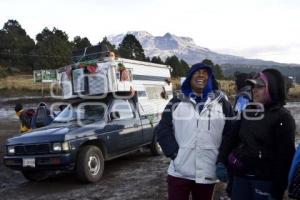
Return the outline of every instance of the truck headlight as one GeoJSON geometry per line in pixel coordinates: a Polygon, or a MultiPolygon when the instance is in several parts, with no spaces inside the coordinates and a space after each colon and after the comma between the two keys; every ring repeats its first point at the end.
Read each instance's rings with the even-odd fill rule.
{"type": "Polygon", "coordinates": [[[65,151],[69,151],[69,144],[68,142],[65,142],[61,143],[53,143],[52,149],[54,150],[52,151],[58,152],[65,151]]]}
{"type": "Polygon", "coordinates": [[[15,150],[14,146],[8,146],[8,154],[15,154],[15,150]]]}
{"type": "Polygon", "coordinates": [[[54,150],[52,151],[56,151],[60,152],[62,149],[61,143],[53,143],[52,149],[54,150]]]}
{"type": "Polygon", "coordinates": [[[67,142],[63,142],[62,145],[62,150],[65,151],[69,151],[70,147],[69,149],[69,143],[67,142]]]}

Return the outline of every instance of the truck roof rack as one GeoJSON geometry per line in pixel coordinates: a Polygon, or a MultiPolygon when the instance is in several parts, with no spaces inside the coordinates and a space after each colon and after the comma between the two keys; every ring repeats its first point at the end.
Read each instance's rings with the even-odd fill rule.
{"type": "Polygon", "coordinates": [[[98,60],[102,60],[103,58],[108,56],[109,50],[106,45],[102,45],[101,44],[89,47],[88,47],[81,49],[76,50],[72,52],[71,59],[74,63],[82,62],[83,61],[93,60],[97,59],[98,60]]]}

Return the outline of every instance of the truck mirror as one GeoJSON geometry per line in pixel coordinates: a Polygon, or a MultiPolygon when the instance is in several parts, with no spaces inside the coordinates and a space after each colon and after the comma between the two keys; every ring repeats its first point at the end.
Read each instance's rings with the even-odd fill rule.
{"type": "Polygon", "coordinates": [[[110,115],[110,119],[113,120],[121,118],[120,117],[120,113],[117,111],[113,112],[111,112],[110,115]]]}

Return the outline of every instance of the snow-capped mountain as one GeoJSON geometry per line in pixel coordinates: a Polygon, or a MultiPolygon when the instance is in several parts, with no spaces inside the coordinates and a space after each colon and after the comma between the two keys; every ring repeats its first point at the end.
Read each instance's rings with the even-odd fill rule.
{"type": "Polygon", "coordinates": [[[212,60],[215,64],[232,64],[255,65],[273,65],[280,64],[272,61],[265,61],[257,59],[247,59],[242,57],[217,53],[212,51],[207,48],[201,47],[195,44],[192,38],[186,37],[182,37],[167,33],[163,36],[154,36],[149,33],[145,31],[130,31],[125,34],[111,35],[107,37],[110,42],[115,45],[118,46],[121,42],[126,34],[133,34],[139,41],[143,47],[143,48],[147,57],[160,56],[164,60],[169,56],[176,55],[178,58],[183,59],[190,64],[200,62],[204,59],[208,59],[212,60]]]}

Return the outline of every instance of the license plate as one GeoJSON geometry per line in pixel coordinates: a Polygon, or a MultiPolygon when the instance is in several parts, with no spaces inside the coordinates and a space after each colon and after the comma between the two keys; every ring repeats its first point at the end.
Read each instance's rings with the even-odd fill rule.
{"type": "Polygon", "coordinates": [[[34,168],[35,166],[35,158],[23,158],[23,167],[30,167],[34,168]]]}

